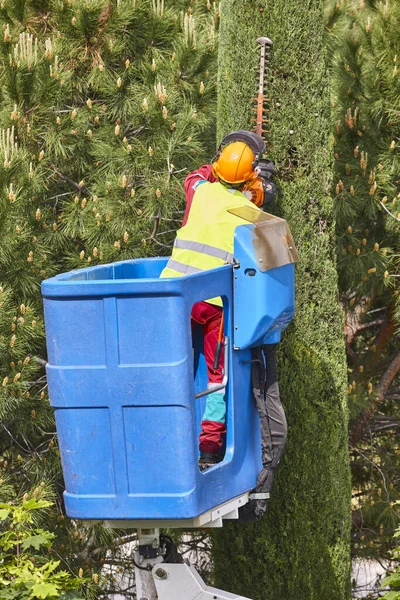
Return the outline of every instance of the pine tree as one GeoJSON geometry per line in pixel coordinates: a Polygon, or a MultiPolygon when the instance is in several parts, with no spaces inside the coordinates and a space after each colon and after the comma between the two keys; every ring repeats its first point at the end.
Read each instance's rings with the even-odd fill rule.
{"type": "MultiPolygon", "coordinates": [[[[219,13],[215,3],[150,0],[2,0],[0,18],[3,33],[0,42],[0,378],[0,414],[4,423],[0,437],[4,499],[22,495],[42,482],[56,490],[60,509],[63,486],[52,412],[49,406],[44,370],[45,355],[40,284],[43,279],[62,271],[123,259],[169,253],[170,244],[181,219],[184,200],[182,181],[188,172],[199,165],[215,148],[214,120],[216,91],[215,54],[219,13]]],[[[96,527],[89,534],[54,511],[51,527],[58,533],[53,545],[69,564],[99,571],[106,541],[112,551],[112,538],[96,527]]]]}
{"type": "Polygon", "coordinates": [[[277,471],[269,512],[261,522],[250,526],[232,525],[215,534],[214,551],[218,586],[256,599],[341,600],[350,597],[350,483],[347,444],[347,408],[345,391],[346,379],[342,316],[338,300],[334,245],[333,204],[329,194],[332,177],[332,158],[329,83],[327,68],[327,52],[324,45],[323,1],[306,2],[225,0],[221,7],[218,128],[220,134],[242,127],[250,127],[251,100],[257,87],[254,71],[257,63],[255,39],[264,34],[274,41],[267,90],[269,105],[269,156],[275,160],[279,173],[280,200],[270,210],[284,216],[290,224],[299,253],[299,261],[296,267],[296,317],[284,335],[279,352],[279,376],[281,395],[288,419],[288,440],[283,460],[277,471]]]}
{"type": "Polygon", "coordinates": [[[333,59],[334,107],[336,120],[335,137],[335,196],[340,284],[343,306],[346,312],[346,330],[349,371],[348,391],[351,413],[352,472],[357,502],[354,506],[354,553],[360,555],[385,557],[392,542],[391,535],[398,519],[392,508],[398,494],[398,394],[400,362],[400,346],[396,330],[399,320],[399,298],[398,294],[400,214],[398,210],[399,194],[398,117],[400,83],[398,73],[400,9],[397,3],[367,1],[332,3],[329,13],[330,42],[334,51],[333,59]]]}

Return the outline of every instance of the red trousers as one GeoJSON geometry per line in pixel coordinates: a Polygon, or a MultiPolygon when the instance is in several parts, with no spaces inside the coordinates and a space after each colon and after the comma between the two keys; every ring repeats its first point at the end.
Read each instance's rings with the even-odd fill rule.
{"type": "MultiPolygon", "coordinates": [[[[217,369],[213,368],[215,353],[222,316],[222,308],[218,306],[204,302],[197,302],[193,307],[191,317],[193,326],[197,324],[201,326],[204,338],[204,355],[206,361],[209,385],[221,383],[223,378],[223,367],[224,361],[223,350],[221,353],[220,361],[217,369]]],[[[213,414],[212,404],[217,396],[219,404],[224,400],[223,391],[206,396],[206,408],[201,425],[200,444],[200,452],[220,453],[223,443],[223,437],[226,432],[225,420],[224,416],[217,421],[207,419],[203,419],[206,414],[213,414]]]]}

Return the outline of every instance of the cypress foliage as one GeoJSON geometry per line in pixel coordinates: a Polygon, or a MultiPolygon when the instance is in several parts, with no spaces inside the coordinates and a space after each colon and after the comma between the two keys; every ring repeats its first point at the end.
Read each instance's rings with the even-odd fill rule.
{"type": "Polygon", "coordinates": [[[251,101],[257,87],[255,72],[257,61],[255,38],[265,34],[274,41],[267,95],[270,99],[269,156],[274,159],[279,170],[280,199],[270,210],[285,217],[290,224],[300,256],[296,271],[297,315],[283,338],[279,354],[281,394],[287,415],[289,431],[286,453],[277,473],[268,515],[258,524],[248,526],[232,525],[214,535],[214,552],[217,586],[260,600],[344,600],[350,596],[350,566],[349,543],[350,519],[350,483],[347,444],[347,409],[345,397],[346,375],[343,335],[343,320],[338,301],[334,246],[334,227],[330,194],[333,155],[330,135],[329,86],[324,45],[323,4],[320,0],[307,2],[224,0],[221,9],[218,127],[219,136],[237,128],[250,127],[251,101]]]}

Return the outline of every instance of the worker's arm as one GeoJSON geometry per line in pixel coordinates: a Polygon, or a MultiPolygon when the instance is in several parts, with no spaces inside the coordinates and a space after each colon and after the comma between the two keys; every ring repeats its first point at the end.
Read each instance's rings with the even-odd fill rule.
{"type": "Polygon", "coordinates": [[[205,182],[209,182],[213,183],[219,180],[213,176],[212,171],[212,164],[208,164],[204,165],[197,170],[191,173],[186,177],[184,185],[186,200],[186,208],[184,217],[182,225],[185,225],[189,214],[194,194],[198,186],[205,182]]]}

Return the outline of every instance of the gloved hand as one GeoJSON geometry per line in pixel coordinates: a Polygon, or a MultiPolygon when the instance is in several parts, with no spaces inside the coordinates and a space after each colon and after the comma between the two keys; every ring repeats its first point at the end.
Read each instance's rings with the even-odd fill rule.
{"type": "Polygon", "coordinates": [[[271,180],[272,176],[277,173],[273,162],[267,159],[260,159],[256,169],[259,175],[264,181],[264,201],[261,208],[263,208],[268,204],[275,199],[278,190],[276,184],[271,180]]]}

